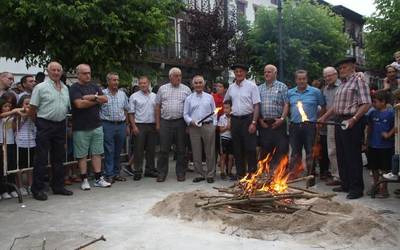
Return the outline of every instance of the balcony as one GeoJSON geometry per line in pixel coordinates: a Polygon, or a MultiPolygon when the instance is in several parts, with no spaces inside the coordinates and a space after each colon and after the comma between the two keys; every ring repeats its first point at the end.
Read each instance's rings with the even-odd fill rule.
{"type": "Polygon", "coordinates": [[[183,43],[176,42],[168,46],[150,48],[148,51],[148,61],[156,63],[162,63],[174,65],[195,66],[197,57],[197,55],[195,51],[191,49],[183,43]]]}

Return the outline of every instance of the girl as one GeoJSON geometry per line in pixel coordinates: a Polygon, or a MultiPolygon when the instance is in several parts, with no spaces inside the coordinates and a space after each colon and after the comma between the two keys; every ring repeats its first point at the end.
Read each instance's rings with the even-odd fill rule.
{"type": "MultiPolygon", "coordinates": [[[[36,136],[36,128],[32,118],[28,116],[28,113],[30,108],[29,104],[30,100],[30,95],[23,95],[19,100],[18,104],[18,108],[23,109],[17,113],[20,115],[15,119],[16,135],[16,142],[18,150],[18,159],[17,164],[21,170],[22,169],[32,167],[33,167],[33,161],[36,144],[35,140],[36,136]]],[[[22,195],[27,195],[30,187],[32,183],[32,171],[26,171],[26,176],[27,184],[25,189],[23,183],[18,183],[22,195]]]]}

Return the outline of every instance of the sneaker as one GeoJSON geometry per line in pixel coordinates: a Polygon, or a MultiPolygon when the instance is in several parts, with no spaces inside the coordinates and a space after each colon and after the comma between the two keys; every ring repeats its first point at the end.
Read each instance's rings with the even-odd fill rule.
{"type": "Polygon", "coordinates": [[[96,180],[94,184],[95,187],[101,187],[106,188],[111,186],[111,183],[107,182],[104,178],[103,176],[101,177],[99,178],[101,179],[96,180]]]}
{"type": "Polygon", "coordinates": [[[85,191],[88,190],[92,189],[91,188],[89,182],[87,178],[85,178],[81,183],[81,189],[85,191]]]}
{"type": "Polygon", "coordinates": [[[395,175],[394,174],[390,172],[390,173],[385,174],[381,175],[386,179],[391,180],[398,180],[399,176],[395,175]]]}
{"type": "Polygon", "coordinates": [[[27,189],[22,187],[22,188],[19,189],[22,196],[27,196],[28,194],[28,193],[27,189]]]}
{"type": "Polygon", "coordinates": [[[13,197],[8,193],[6,192],[1,195],[3,199],[10,199],[13,197]]]}
{"type": "Polygon", "coordinates": [[[12,191],[11,193],[10,191],[10,195],[14,198],[18,198],[18,193],[16,191],[12,191]]]}

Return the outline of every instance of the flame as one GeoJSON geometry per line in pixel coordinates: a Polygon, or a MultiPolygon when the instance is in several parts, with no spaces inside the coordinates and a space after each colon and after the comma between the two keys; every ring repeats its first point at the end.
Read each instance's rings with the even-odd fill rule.
{"type": "Polygon", "coordinates": [[[298,101],[296,107],[297,105],[297,107],[302,119],[302,122],[310,121],[309,120],[306,113],[305,112],[303,108],[303,105],[301,101],[298,101]]]}
{"type": "Polygon", "coordinates": [[[288,156],[283,157],[278,164],[272,174],[270,168],[270,163],[272,159],[273,153],[269,154],[263,159],[258,162],[258,167],[256,173],[248,174],[243,178],[239,182],[243,189],[244,194],[249,195],[259,192],[282,193],[286,191],[288,187],[287,181],[292,174],[287,172],[288,160],[289,162],[288,156]]]}
{"type": "Polygon", "coordinates": [[[217,114],[222,108],[223,107],[219,107],[214,110],[214,114],[217,114]]]}

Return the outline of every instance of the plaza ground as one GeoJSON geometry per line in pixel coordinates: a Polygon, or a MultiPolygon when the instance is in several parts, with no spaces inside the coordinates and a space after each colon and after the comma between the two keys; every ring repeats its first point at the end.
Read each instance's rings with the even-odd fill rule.
{"type": "MultiPolygon", "coordinates": [[[[93,188],[89,191],[80,191],[78,183],[69,188],[74,191],[73,197],[67,197],[50,195],[48,201],[44,202],[37,201],[30,197],[24,197],[24,204],[19,204],[16,199],[0,201],[0,249],[10,249],[15,237],[25,237],[15,241],[13,249],[41,249],[44,243],[46,249],[73,249],[103,235],[108,240],[98,242],[85,249],[203,249],[280,249],[323,249],[319,246],[300,244],[290,239],[265,241],[261,240],[242,238],[232,235],[223,234],[212,230],[202,223],[177,220],[155,217],[148,213],[153,205],[171,193],[198,190],[211,190],[213,186],[227,186],[233,184],[228,181],[223,181],[218,178],[214,184],[200,183],[191,183],[195,173],[188,173],[186,182],[177,182],[174,173],[175,162],[170,161],[170,173],[165,183],[156,183],[154,178],[146,178],[135,182],[129,177],[127,182],[114,184],[111,188],[105,189],[93,188]]],[[[339,194],[335,199],[340,201],[363,204],[378,211],[390,219],[400,221],[400,199],[392,195],[387,199],[372,199],[367,196],[357,200],[349,201],[345,199],[345,194],[339,194]]],[[[324,183],[318,182],[314,188],[319,191],[331,191],[324,183]]],[[[370,178],[365,170],[366,188],[370,187],[370,178]]],[[[390,184],[389,189],[400,188],[400,184],[390,184]]]]}

